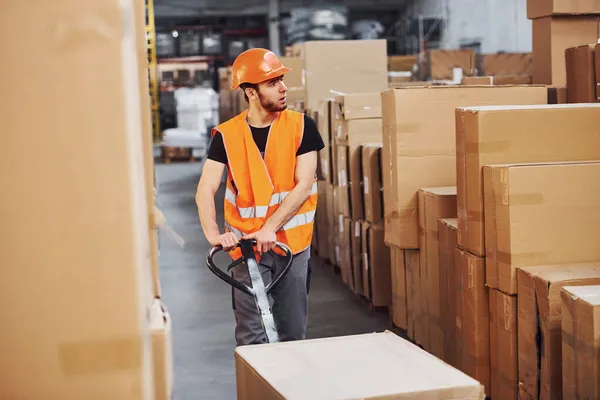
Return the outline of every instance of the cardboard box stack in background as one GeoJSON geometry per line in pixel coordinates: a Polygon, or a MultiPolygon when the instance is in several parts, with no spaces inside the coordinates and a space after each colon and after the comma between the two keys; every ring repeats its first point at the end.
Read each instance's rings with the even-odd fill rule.
{"type": "MultiPolygon", "coordinates": [[[[287,87],[287,93],[286,95],[288,108],[300,112],[304,111],[305,107],[305,91],[302,79],[303,73],[303,60],[299,57],[280,57],[281,63],[292,70],[284,76],[284,82],[287,87]]],[[[312,110],[317,110],[317,107],[312,110]]]]}
{"type": "Polygon", "coordinates": [[[590,0],[581,1],[561,0],[527,0],[527,17],[532,20],[532,26],[533,84],[559,85],[564,86],[567,78],[566,74],[565,49],[597,42],[599,37],[600,15],[600,9],[596,1],[590,0]]]}
{"type": "Polygon", "coordinates": [[[239,88],[235,90],[231,90],[232,80],[232,67],[222,67],[218,69],[219,77],[219,121],[224,122],[237,115],[248,108],[248,103],[246,103],[242,90],[239,88]]]}
{"type": "Polygon", "coordinates": [[[600,398],[600,351],[600,285],[586,286],[569,286],[563,288],[561,292],[561,299],[562,355],[563,399],[593,399],[600,398]]]}
{"type": "Polygon", "coordinates": [[[597,88],[596,63],[600,61],[596,61],[596,53],[600,53],[600,44],[594,44],[592,45],[586,45],[570,48],[565,50],[566,72],[567,96],[568,103],[588,103],[597,102],[599,98],[597,88]]]}

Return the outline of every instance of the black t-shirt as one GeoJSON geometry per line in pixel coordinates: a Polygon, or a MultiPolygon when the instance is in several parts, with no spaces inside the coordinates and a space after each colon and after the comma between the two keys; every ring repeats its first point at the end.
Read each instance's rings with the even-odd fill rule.
{"type": "MultiPolygon", "coordinates": [[[[314,120],[308,116],[304,114],[304,131],[301,143],[296,153],[297,156],[313,151],[319,151],[325,147],[324,143],[314,120]]],[[[220,163],[227,164],[228,161],[221,133],[217,132],[210,143],[207,158],[220,163]]],[[[253,138],[263,158],[270,127],[259,128],[250,126],[253,138]]]]}

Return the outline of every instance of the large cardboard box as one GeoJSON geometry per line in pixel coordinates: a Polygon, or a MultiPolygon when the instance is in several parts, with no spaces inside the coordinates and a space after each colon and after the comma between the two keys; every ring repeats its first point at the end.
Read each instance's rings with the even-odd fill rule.
{"type": "Polygon", "coordinates": [[[427,58],[428,76],[425,78],[432,80],[451,80],[453,77],[453,68],[463,68],[463,75],[472,75],[476,68],[476,59],[474,51],[470,49],[448,50],[435,49],[427,51],[427,58]]]}
{"type": "Polygon", "coordinates": [[[573,47],[565,50],[566,66],[567,99],[568,103],[591,103],[597,101],[596,84],[595,59],[594,45],[585,45],[583,46],[573,47]]]}
{"type": "Polygon", "coordinates": [[[331,233],[333,233],[329,223],[328,212],[328,205],[329,197],[327,193],[329,184],[325,181],[318,181],[317,188],[318,186],[318,199],[316,217],[317,230],[318,234],[321,239],[318,244],[318,254],[325,259],[329,259],[330,252],[329,247],[329,242],[328,238],[331,233]]]}
{"type": "Polygon", "coordinates": [[[363,263],[363,283],[364,287],[363,292],[374,306],[390,306],[392,303],[390,253],[383,242],[384,231],[382,225],[372,225],[363,221],[362,233],[363,263]]]}
{"type": "Polygon", "coordinates": [[[153,374],[154,382],[154,399],[159,400],[169,400],[172,398],[173,386],[173,359],[172,336],[172,325],[169,313],[160,299],[155,299],[152,310],[152,318],[150,328],[152,347],[153,374]]]}
{"type": "Polygon", "coordinates": [[[483,388],[478,382],[427,353],[408,341],[390,332],[386,332],[271,344],[238,347],[235,351],[237,390],[239,400],[322,399],[423,399],[440,398],[472,400],[484,400],[483,388]]]}
{"type": "Polygon", "coordinates": [[[287,99],[289,104],[299,101],[305,101],[305,91],[303,83],[303,60],[299,57],[280,57],[281,63],[292,70],[284,76],[284,82],[287,87],[287,99]]]}
{"type": "Polygon", "coordinates": [[[440,308],[440,300],[439,291],[440,283],[439,262],[438,219],[443,218],[451,218],[456,217],[456,186],[434,188],[423,188],[418,191],[419,211],[420,247],[420,267],[423,321],[425,336],[422,344],[424,348],[439,358],[444,359],[442,331],[440,321],[440,310],[445,308],[440,308]]]}
{"type": "Polygon", "coordinates": [[[353,220],[364,220],[365,218],[364,210],[363,191],[362,156],[362,147],[357,145],[347,146],[348,152],[348,168],[350,203],[351,215],[353,220]]]}
{"type": "Polygon", "coordinates": [[[351,217],[350,189],[349,182],[349,150],[348,146],[342,145],[338,145],[335,147],[337,155],[336,159],[337,163],[337,171],[338,175],[337,184],[337,188],[339,196],[338,199],[339,212],[346,217],[351,217]]]}
{"type": "Polygon", "coordinates": [[[392,296],[392,320],[394,325],[406,331],[408,329],[407,318],[406,272],[405,261],[405,253],[402,249],[394,247],[390,247],[391,276],[392,296]]]}
{"type": "Polygon", "coordinates": [[[513,400],[518,400],[518,389],[517,312],[517,296],[508,295],[500,291],[493,289],[489,289],[490,325],[490,387],[489,394],[492,399],[513,400]]]}
{"type": "Polygon", "coordinates": [[[364,199],[364,219],[369,222],[377,224],[383,222],[383,201],[382,197],[383,185],[382,180],[381,157],[382,143],[367,143],[362,145],[362,164],[364,199]]]}
{"type": "Polygon", "coordinates": [[[449,218],[438,220],[439,242],[439,264],[440,280],[439,295],[441,299],[446,302],[445,307],[445,311],[441,316],[440,323],[442,327],[444,346],[444,361],[457,368],[462,369],[462,365],[460,362],[462,358],[458,348],[461,343],[456,334],[456,324],[460,319],[459,311],[461,308],[457,301],[462,283],[461,275],[457,273],[455,266],[455,250],[457,246],[457,222],[456,218],[449,218]]]}
{"type": "Polygon", "coordinates": [[[335,118],[346,121],[360,119],[381,118],[381,100],[380,91],[375,92],[365,93],[350,93],[342,95],[336,95],[334,99],[336,110],[334,114],[335,118]]]}
{"type": "Polygon", "coordinates": [[[533,19],[555,15],[568,15],[566,16],[581,14],[600,14],[600,3],[596,0],[579,0],[575,1],[571,0],[527,0],[527,19],[533,19]]]}
{"type": "Polygon", "coordinates": [[[528,162],[571,161],[600,159],[600,105],[536,105],[532,106],[499,106],[460,108],[456,110],[456,131],[458,202],[459,246],[479,256],[485,255],[484,231],[482,166],[492,164],[528,162]]]}
{"type": "Polygon", "coordinates": [[[456,185],[455,126],[455,107],[509,104],[542,104],[547,102],[547,89],[543,87],[506,86],[478,87],[457,86],[439,87],[406,87],[387,90],[382,94],[383,110],[383,160],[386,237],[387,244],[403,248],[419,248],[417,194],[418,188],[456,185]]]}
{"type": "Polygon", "coordinates": [[[306,105],[308,109],[316,109],[320,100],[327,99],[339,94],[379,92],[388,88],[387,77],[387,49],[385,40],[335,40],[333,41],[310,41],[304,43],[302,56],[304,63],[304,77],[306,105]]]}
{"type": "Polygon", "coordinates": [[[562,346],[562,366],[563,388],[563,399],[595,399],[600,398],[600,353],[600,286],[565,286],[561,292],[562,302],[561,308],[562,346]]]}
{"type": "Polygon", "coordinates": [[[600,223],[600,162],[583,163],[501,165],[484,167],[484,189],[486,193],[486,284],[509,294],[517,294],[516,269],[525,266],[586,262],[600,260],[600,250],[596,234],[597,228],[600,223]]]}
{"type": "Polygon", "coordinates": [[[343,120],[338,126],[336,134],[336,143],[339,145],[361,145],[362,143],[375,142],[381,142],[382,136],[382,122],[381,118],[368,118],[364,119],[343,120]]]}
{"type": "Polygon", "coordinates": [[[566,82],[565,49],[576,46],[597,42],[600,16],[571,16],[569,17],[549,17],[539,18],[532,21],[532,48],[533,60],[532,71],[534,84],[547,84],[565,86],[566,82]]]}
{"type": "Polygon", "coordinates": [[[406,284],[407,310],[407,335],[418,343],[420,343],[423,336],[423,332],[420,317],[421,313],[420,309],[421,305],[420,298],[420,278],[419,274],[420,270],[420,257],[419,250],[407,249],[404,250],[405,258],[406,284]]]}
{"type": "Polygon", "coordinates": [[[349,218],[339,215],[339,224],[340,228],[339,241],[339,264],[342,280],[351,290],[354,286],[354,278],[352,260],[351,242],[353,229],[352,221],[349,218]]]}
{"type": "Polygon", "coordinates": [[[360,295],[364,295],[363,291],[364,285],[362,281],[363,277],[362,272],[363,268],[362,263],[362,222],[353,220],[351,223],[352,227],[351,244],[352,262],[353,284],[352,288],[355,293],[360,295]]]}
{"type": "Polygon", "coordinates": [[[3,93],[12,100],[0,112],[7,135],[3,143],[10,149],[4,156],[0,180],[4,194],[0,213],[3,224],[1,245],[3,323],[0,398],[79,399],[146,399],[152,396],[152,362],[150,356],[149,314],[154,293],[151,282],[150,237],[153,210],[150,206],[147,155],[148,143],[142,135],[149,134],[142,119],[137,44],[139,40],[139,5],[129,1],[108,3],[100,1],[79,2],[67,0],[51,4],[39,3],[32,12],[31,4],[12,2],[0,14],[5,72],[2,76],[3,93]],[[100,21],[103,34],[81,27],[75,21],[100,21]],[[26,79],[13,78],[26,71],[26,79]]]}
{"type": "Polygon", "coordinates": [[[462,337],[457,339],[462,342],[462,371],[480,382],[486,389],[486,393],[490,394],[490,335],[489,298],[488,289],[485,285],[485,259],[456,248],[456,268],[460,274],[462,283],[461,288],[461,310],[465,310],[461,316],[461,329],[462,337]]]}
{"type": "Polygon", "coordinates": [[[519,351],[518,366],[520,398],[533,399],[562,399],[562,366],[561,339],[561,289],[566,285],[573,286],[596,285],[600,284],[600,262],[593,263],[525,267],[518,270],[518,347],[519,351]]]}
{"type": "Polygon", "coordinates": [[[319,151],[320,169],[324,179],[330,183],[333,183],[332,173],[333,174],[331,151],[332,152],[331,124],[330,109],[330,101],[326,100],[319,102],[318,117],[318,128],[326,147],[319,151]]]}

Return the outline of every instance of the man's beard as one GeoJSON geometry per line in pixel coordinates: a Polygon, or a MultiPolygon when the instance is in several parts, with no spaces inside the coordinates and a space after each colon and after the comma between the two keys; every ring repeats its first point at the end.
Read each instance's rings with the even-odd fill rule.
{"type": "Polygon", "coordinates": [[[284,110],[287,108],[287,104],[281,106],[276,103],[267,100],[262,96],[260,92],[257,92],[261,106],[267,111],[270,112],[279,112],[284,110]]]}

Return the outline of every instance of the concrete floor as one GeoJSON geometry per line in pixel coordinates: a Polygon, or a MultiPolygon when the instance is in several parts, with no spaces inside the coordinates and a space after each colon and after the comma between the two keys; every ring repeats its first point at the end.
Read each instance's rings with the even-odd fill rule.
{"type": "MultiPolygon", "coordinates": [[[[171,316],[173,325],[174,375],[174,400],[227,400],[236,398],[235,373],[233,352],[235,348],[233,313],[231,307],[231,289],[208,270],[205,264],[205,256],[210,246],[205,239],[199,221],[194,198],[197,184],[201,173],[201,163],[178,163],[166,165],[157,164],[158,202],[169,224],[186,242],[183,250],[163,232],[160,241],[160,257],[162,296],[171,316]]],[[[386,313],[369,311],[363,302],[350,292],[328,266],[324,266],[315,258],[311,261],[313,269],[309,308],[308,337],[313,338],[358,334],[391,329],[386,313]]],[[[219,190],[216,200],[219,224],[222,220],[223,190],[219,190]]]]}

